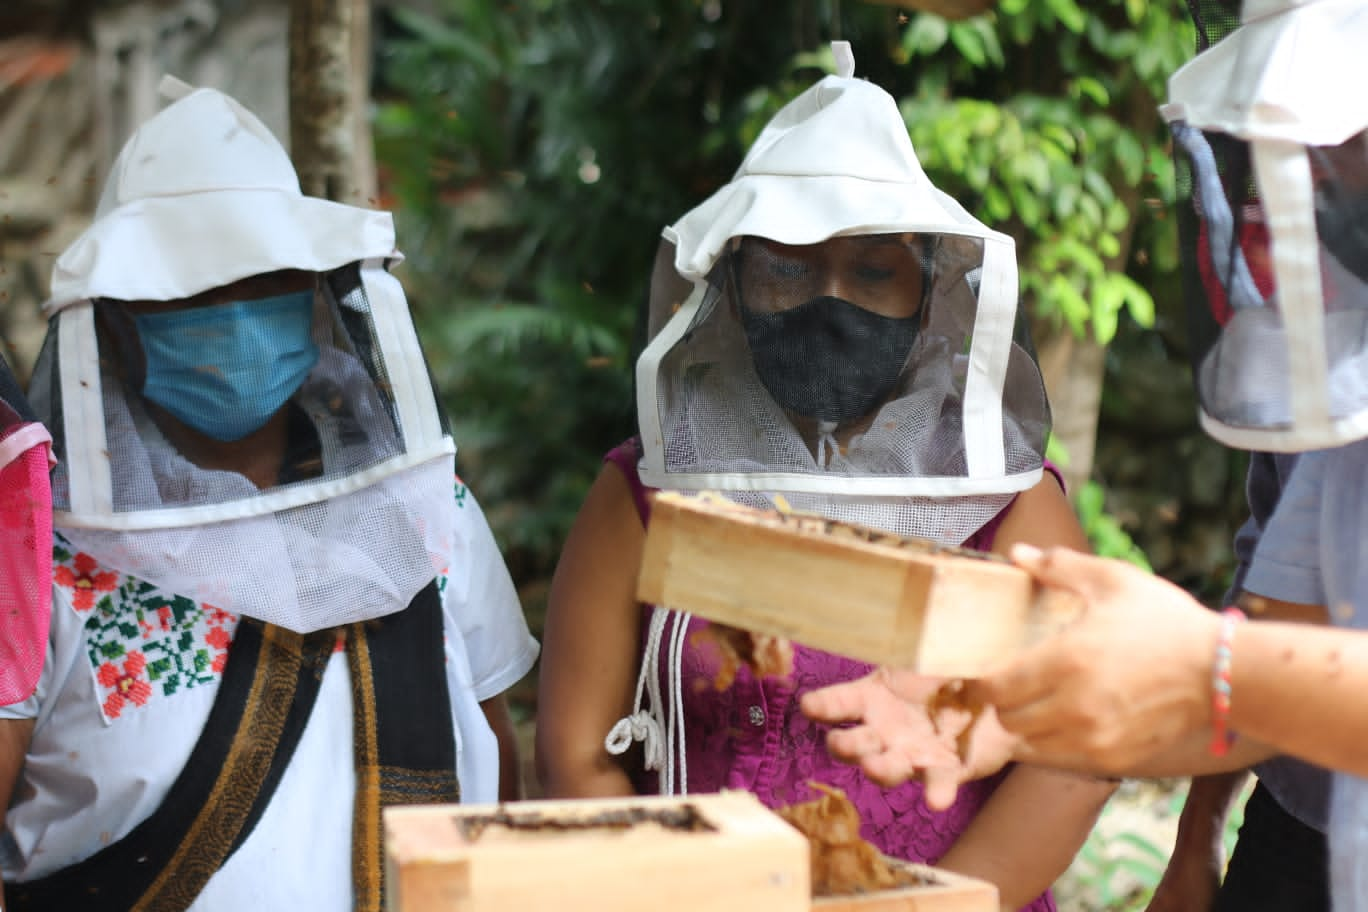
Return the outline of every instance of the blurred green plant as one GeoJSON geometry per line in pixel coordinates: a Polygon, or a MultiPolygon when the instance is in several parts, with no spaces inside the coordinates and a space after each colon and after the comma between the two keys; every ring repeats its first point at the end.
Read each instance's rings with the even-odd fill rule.
{"type": "MultiPolygon", "coordinates": [[[[1115,829],[1106,825],[1106,818],[1116,806],[1115,802],[1103,811],[1103,818],[1090,834],[1073,863],[1068,875],[1091,903],[1089,912],[1144,912],[1168,865],[1171,847],[1157,844],[1150,836],[1135,829],[1115,829]]],[[[1222,834],[1224,850],[1227,861],[1233,851],[1244,816],[1243,805],[1252,787],[1252,781],[1246,784],[1242,798],[1235,802],[1224,823],[1222,834]]],[[[1187,789],[1185,784],[1172,790],[1166,801],[1165,813],[1169,819],[1177,820],[1186,799],[1187,789]]]]}
{"type": "Polygon", "coordinates": [[[1104,838],[1095,830],[1081,849],[1079,858],[1086,872],[1080,878],[1101,904],[1101,912],[1137,912],[1144,909],[1163,875],[1168,859],[1168,852],[1139,833],[1124,832],[1104,838]]]}
{"type": "MultiPolygon", "coordinates": [[[[1135,541],[1115,515],[1106,509],[1106,489],[1097,481],[1088,479],[1073,498],[1075,513],[1094,553],[1099,556],[1127,561],[1148,571],[1153,569],[1144,551],[1135,541]]],[[[1053,434],[1046,444],[1046,458],[1058,467],[1068,467],[1070,456],[1053,434]]]]}
{"type": "Polygon", "coordinates": [[[1081,524],[1094,552],[1100,556],[1128,561],[1146,570],[1152,570],[1148,557],[1114,515],[1108,512],[1105,505],[1105,489],[1097,481],[1089,480],[1077,494],[1074,505],[1081,524]]]}
{"type": "Polygon", "coordinates": [[[1038,321],[1062,323],[1079,336],[1089,332],[1103,345],[1113,338],[1123,309],[1142,327],[1154,323],[1154,299],[1128,271],[1133,263],[1153,262],[1159,269],[1176,269],[1174,221],[1164,216],[1174,200],[1173,167],[1157,112],[1168,75],[1193,54],[1193,31],[1180,4],[1138,0],[1091,4],[1086,15],[1074,0],[1002,0],[996,30],[979,20],[946,23],[922,16],[904,35],[902,49],[908,58],[942,61],[941,74],[972,68],[980,85],[984,74],[994,72],[1010,91],[989,101],[947,91],[947,85],[926,79],[901,105],[929,175],[985,221],[1017,237],[1023,295],[1038,321]],[[1047,52],[1028,58],[1026,48],[1047,52]]]}

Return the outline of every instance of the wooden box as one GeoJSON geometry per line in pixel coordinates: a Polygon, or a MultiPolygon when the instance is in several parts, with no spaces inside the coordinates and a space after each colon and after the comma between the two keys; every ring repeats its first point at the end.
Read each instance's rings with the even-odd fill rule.
{"type": "Polygon", "coordinates": [[[668,912],[806,912],[810,907],[809,850],[806,838],[744,791],[681,797],[644,797],[571,801],[536,801],[497,805],[448,805],[389,808],[385,812],[387,906],[390,912],[668,912]]]}
{"type": "Polygon", "coordinates": [[[920,864],[892,862],[921,876],[923,884],[851,896],[811,898],[809,874],[810,851],[807,839],[748,792],[729,791],[716,794],[571,801],[534,801],[495,805],[436,805],[387,808],[384,815],[388,912],[712,912],[998,912],[998,892],[992,884],[920,864]]]}
{"type": "Polygon", "coordinates": [[[1000,912],[999,891],[991,883],[924,865],[907,862],[893,863],[919,875],[928,882],[915,886],[854,896],[846,896],[815,898],[811,905],[812,912],[1000,912]]]}
{"type": "Polygon", "coordinates": [[[639,600],[689,612],[717,623],[789,639],[804,645],[882,665],[908,667],[929,675],[973,678],[1075,619],[1082,604],[1068,592],[1039,588],[1024,571],[1001,559],[814,516],[753,509],[712,496],[661,492],[654,497],[637,588],[639,600]]]}

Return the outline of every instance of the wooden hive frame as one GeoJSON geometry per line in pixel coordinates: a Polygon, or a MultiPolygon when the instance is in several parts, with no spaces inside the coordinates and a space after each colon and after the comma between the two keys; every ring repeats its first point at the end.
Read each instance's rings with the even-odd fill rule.
{"type": "Polygon", "coordinates": [[[506,804],[402,806],[384,810],[387,912],[782,912],[998,912],[998,891],[991,883],[919,864],[891,861],[921,877],[918,885],[855,895],[811,898],[808,839],[747,792],[726,791],[713,794],[519,802],[506,804]]]}
{"type": "Polygon", "coordinates": [[[1077,618],[1082,603],[1068,592],[1041,589],[1024,571],[1002,559],[813,516],[748,508],[713,495],[655,494],[636,592],[641,601],[690,612],[714,622],[789,639],[801,644],[877,664],[911,668],[929,675],[976,677],[1077,618]]]}
{"type": "Polygon", "coordinates": [[[384,813],[388,912],[676,912],[807,912],[810,906],[808,840],[747,792],[731,791],[716,794],[519,802],[502,805],[443,805],[388,808],[384,813]]]}
{"type": "Polygon", "coordinates": [[[991,883],[926,865],[893,860],[893,864],[917,874],[928,882],[920,885],[853,896],[834,896],[813,898],[810,912],[1000,912],[999,890],[991,883]]]}

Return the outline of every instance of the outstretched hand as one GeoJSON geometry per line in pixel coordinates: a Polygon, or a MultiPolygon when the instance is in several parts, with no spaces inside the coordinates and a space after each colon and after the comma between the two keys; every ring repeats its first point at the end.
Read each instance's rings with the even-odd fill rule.
{"type": "Polygon", "coordinates": [[[817,721],[855,724],[830,731],[827,747],[836,758],[859,766],[874,781],[889,787],[917,778],[924,782],[926,803],[935,810],[950,807],[961,783],[995,773],[1010,760],[1015,740],[1001,729],[990,706],[978,715],[958,709],[931,710],[934,695],[945,681],[904,670],[880,668],[863,678],[809,692],[800,699],[803,712],[817,721]],[[962,757],[958,742],[967,730],[967,750],[962,757]]]}
{"type": "Polygon", "coordinates": [[[965,682],[964,691],[970,702],[987,707],[977,718],[966,712],[929,710],[932,697],[944,680],[884,667],[859,680],[816,690],[802,696],[802,712],[819,721],[850,724],[829,733],[828,748],[837,758],[860,766],[873,780],[888,786],[919,777],[925,783],[927,804],[938,809],[950,806],[960,783],[992,774],[1014,759],[1104,775],[1132,775],[1142,764],[1210,725],[1211,670],[1221,620],[1177,586],[1126,563],[1055,548],[1044,551],[1020,544],[1012,550],[1012,560],[1045,585],[1071,590],[1087,605],[1079,620],[984,678],[965,682]],[[967,730],[967,751],[957,750],[956,739],[967,730]]]}
{"type": "Polygon", "coordinates": [[[1021,654],[999,672],[969,684],[974,697],[996,707],[999,723],[1022,740],[1016,751],[1017,759],[1107,775],[1123,775],[1211,724],[1211,674],[1220,625],[1219,618],[1178,587],[1129,564],[1056,548],[1043,551],[1027,546],[1015,546],[1011,558],[1045,585],[1071,590],[1086,602],[1085,612],[1075,624],[1021,654]]]}

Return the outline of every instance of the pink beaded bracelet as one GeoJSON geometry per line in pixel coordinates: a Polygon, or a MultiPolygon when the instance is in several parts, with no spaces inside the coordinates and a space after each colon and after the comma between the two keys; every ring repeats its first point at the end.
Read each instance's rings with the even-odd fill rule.
{"type": "Polygon", "coordinates": [[[1218,638],[1212,673],[1212,737],[1209,747],[1210,754],[1218,757],[1225,756],[1235,739],[1235,733],[1228,729],[1231,698],[1232,643],[1236,626],[1247,618],[1239,608],[1231,606],[1223,610],[1221,631],[1218,638]]]}

